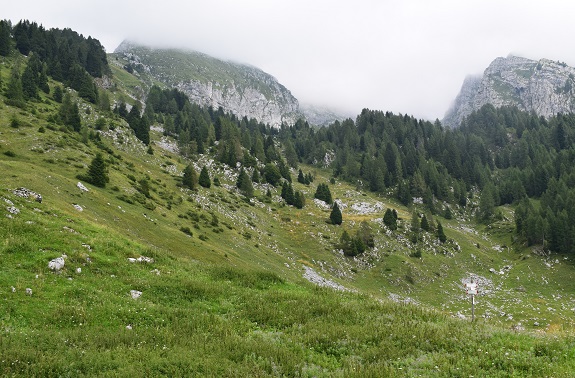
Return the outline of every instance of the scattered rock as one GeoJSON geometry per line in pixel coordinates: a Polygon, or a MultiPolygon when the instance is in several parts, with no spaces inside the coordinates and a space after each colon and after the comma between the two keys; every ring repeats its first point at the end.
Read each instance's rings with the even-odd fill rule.
{"type": "Polygon", "coordinates": [[[16,288],[12,286],[11,289],[11,290],[13,293],[16,292],[16,288]]]}
{"type": "Polygon", "coordinates": [[[80,274],[82,271],[81,267],[79,267],[76,269],[76,273],[80,274]]]}
{"type": "Polygon", "coordinates": [[[134,299],[138,299],[142,294],[142,292],[137,290],[132,290],[131,289],[130,294],[133,300],[134,299]]]}
{"type": "Polygon", "coordinates": [[[77,204],[73,204],[73,205],[76,210],[82,212],[80,211],[84,211],[83,210],[82,206],[81,206],[77,204]]]}
{"type": "Polygon", "coordinates": [[[48,263],[48,267],[49,269],[57,272],[64,268],[65,264],[65,262],[64,257],[59,257],[52,260],[48,263]]]}
{"type": "Polygon", "coordinates": [[[127,330],[132,330],[132,325],[128,324],[126,327],[127,330]]]}
{"type": "Polygon", "coordinates": [[[309,281],[319,286],[326,287],[330,287],[330,288],[342,291],[348,291],[345,287],[335,282],[326,279],[320,275],[313,269],[304,265],[305,270],[304,277],[309,281]]]}
{"type": "Polygon", "coordinates": [[[25,290],[27,295],[31,295],[30,296],[32,295],[32,289],[30,288],[26,288],[25,290]]]}
{"type": "Polygon", "coordinates": [[[128,258],[128,261],[132,263],[138,262],[142,263],[153,263],[154,261],[154,259],[149,257],[143,256],[141,256],[137,258],[128,258]]]}
{"type": "Polygon", "coordinates": [[[80,182],[78,182],[77,185],[77,187],[81,190],[85,192],[87,192],[90,190],[80,182]]]}
{"type": "Polygon", "coordinates": [[[9,206],[8,208],[7,206],[7,211],[11,214],[16,215],[20,213],[20,210],[17,208],[13,206],[9,206]]]}
{"type": "Polygon", "coordinates": [[[160,271],[157,269],[155,269],[150,272],[159,276],[160,275],[160,271]]]}
{"type": "Polygon", "coordinates": [[[30,198],[40,203],[41,203],[43,199],[41,195],[40,194],[23,187],[13,190],[13,194],[22,198],[30,198]]]}

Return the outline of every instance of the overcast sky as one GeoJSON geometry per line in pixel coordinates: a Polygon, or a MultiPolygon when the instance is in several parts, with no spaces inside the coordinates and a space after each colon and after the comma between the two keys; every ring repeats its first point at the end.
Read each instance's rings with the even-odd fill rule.
{"type": "Polygon", "coordinates": [[[43,24],[47,28],[70,28],[84,35],[99,39],[108,52],[112,52],[125,38],[151,44],[194,49],[214,56],[256,66],[273,75],[303,103],[325,105],[356,115],[364,107],[409,115],[430,120],[441,119],[458,92],[465,77],[470,74],[479,74],[497,57],[513,54],[533,59],[548,58],[575,66],[575,50],[572,43],[575,38],[575,2],[564,0],[527,1],[521,0],[206,0],[179,1],[115,0],[81,1],[77,0],[15,0],[2,3],[0,18],[16,22],[23,18],[43,24]]]}

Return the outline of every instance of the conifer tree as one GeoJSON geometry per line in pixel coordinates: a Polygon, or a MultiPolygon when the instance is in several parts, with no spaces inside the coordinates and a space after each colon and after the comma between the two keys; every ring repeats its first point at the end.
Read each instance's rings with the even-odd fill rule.
{"type": "Polygon", "coordinates": [[[211,180],[207,169],[206,166],[203,166],[200,173],[199,178],[199,182],[198,180],[199,185],[205,188],[210,188],[211,186],[211,180]]]}
{"type": "Polygon", "coordinates": [[[302,209],[305,205],[305,198],[304,194],[300,191],[296,191],[295,196],[294,202],[294,206],[299,209],[302,209]]]}
{"type": "Polygon", "coordinates": [[[243,167],[242,167],[238,176],[237,183],[236,181],[236,186],[240,191],[243,195],[249,198],[253,197],[253,193],[254,191],[253,186],[251,180],[248,175],[245,171],[243,167]]]}
{"type": "Polygon", "coordinates": [[[106,166],[105,162],[101,153],[98,153],[92,161],[88,169],[88,173],[86,179],[90,183],[94,185],[99,187],[104,188],[109,180],[106,170],[106,166]]]}
{"type": "Polygon", "coordinates": [[[256,183],[260,183],[261,179],[259,172],[259,171],[256,166],[253,172],[252,177],[252,182],[256,183]]]}
{"type": "Polygon", "coordinates": [[[332,210],[330,214],[330,220],[332,224],[337,225],[341,225],[342,223],[342,214],[336,201],[333,204],[332,210]]]}
{"type": "Polygon", "coordinates": [[[430,230],[430,226],[426,216],[424,214],[421,220],[421,226],[420,224],[421,229],[427,232],[430,230]]]}
{"type": "Polygon", "coordinates": [[[11,41],[11,28],[9,24],[6,20],[0,20],[0,56],[7,56],[10,54],[12,42],[11,41]]]}
{"type": "Polygon", "coordinates": [[[389,207],[385,213],[383,218],[383,222],[389,229],[393,231],[397,229],[397,220],[392,211],[389,207]]]}
{"type": "Polygon", "coordinates": [[[197,174],[195,170],[191,164],[189,164],[184,170],[183,172],[182,185],[187,188],[192,190],[196,190],[197,178],[197,174]]]}
{"type": "Polygon", "coordinates": [[[297,180],[300,183],[305,184],[305,178],[303,173],[301,169],[299,169],[297,180]]]}
{"type": "Polygon", "coordinates": [[[441,243],[445,243],[447,240],[447,238],[445,234],[442,226],[440,222],[438,220],[437,223],[437,236],[439,240],[441,243]]]}
{"type": "Polygon", "coordinates": [[[24,98],[24,94],[21,81],[19,64],[17,63],[13,67],[5,94],[8,100],[7,103],[10,105],[16,106],[22,108],[25,106],[24,98]]]}

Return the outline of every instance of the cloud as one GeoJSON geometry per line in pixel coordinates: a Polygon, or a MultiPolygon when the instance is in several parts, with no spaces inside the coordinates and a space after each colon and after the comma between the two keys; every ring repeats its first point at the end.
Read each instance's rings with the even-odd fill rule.
{"type": "Polygon", "coordinates": [[[83,34],[98,38],[110,53],[125,37],[156,45],[194,49],[221,58],[252,64],[273,75],[303,102],[325,105],[356,113],[365,107],[406,114],[428,119],[441,118],[458,92],[465,76],[482,72],[493,59],[513,53],[533,59],[548,58],[575,65],[575,51],[567,47],[565,42],[575,35],[575,24],[569,19],[575,12],[575,4],[558,0],[535,3],[513,0],[503,2],[492,0],[435,0],[380,0],[318,0],[314,1],[294,0],[199,0],[188,2],[165,0],[161,2],[104,0],[88,5],[83,2],[64,0],[43,1],[33,0],[3,4],[3,17],[16,21],[24,18],[41,23],[48,27],[69,27],[83,34]]]}

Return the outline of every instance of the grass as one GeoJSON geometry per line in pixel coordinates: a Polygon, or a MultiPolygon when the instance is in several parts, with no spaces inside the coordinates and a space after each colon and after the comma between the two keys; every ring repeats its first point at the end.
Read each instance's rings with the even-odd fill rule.
{"type": "Polygon", "coordinates": [[[289,282],[272,272],[206,264],[154,252],[147,247],[109,231],[107,240],[90,239],[90,235],[101,235],[103,231],[90,224],[76,223],[75,234],[64,234],[59,229],[69,224],[68,220],[46,212],[35,212],[22,219],[2,219],[1,265],[5,268],[0,287],[15,286],[17,291],[3,290],[0,372],[4,375],[27,376],[93,376],[153,375],[158,376],[278,376],[418,376],[568,376],[575,366],[575,338],[515,333],[486,325],[471,324],[424,307],[377,300],[364,294],[340,292],[289,282]],[[62,253],[69,255],[64,270],[59,274],[45,270],[46,261],[62,253]],[[130,263],[125,256],[153,256],[154,263],[130,263]],[[130,289],[144,293],[136,301],[129,296],[130,289]],[[89,251],[82,247],[80,242],[91,242],[89,251]],[[32,287],[33,295],[26,295],[24,287],[32,287]]]}
{"type": "MultiPolygon", "coordinates": [[[[375,196],[339,181],[329,187],[334,197],[343,200],[343,225],[328,225],[329,211],[315,205],[312,198],[318,183],[329,182],[331,171],[305,166],[304,171],[313,171],[316,179],[310,186],[293,183],[307,197],[305,208],[298,210],[278,202],[279,188],[272,191],[273,201],[245,200],[233,189],[234,179],[226,176],[222,166],[214,165],[210,174],[219,176],[222,186],[190,191],[178,187],[180,173],[189,162],[156,146],[150,156],[120,120],[92,109],[82,113],[86,123],[102,115],[117,127],[102,134],[103,146],[48,121],[58,106],[45,97],[25,111],[0,104],[0,301],[0,374],[4,376],[205,376],[316,376],[367,377],[570,376],[575,367],[572,312],[575,288],[572,256],[543,257],[513,241],[511,209],[501,209],[507,218],[488,227],[475,224],[469,214],[454,209],[458,219],[441,220],[450,242],[442,246],[430,232],[415,247],[408,242],[411,210],[387,198],[375,196]],[[353,231],[366,220],[375,232],[376,249],[352,260],[334,250],[343,230],[353,231]],[[89,192],[78,189],[76,175],[84,173],[98,150],[104,154],[109,165],[110,184],[103,189],[87,185],[89,192]],[[388,234],[382,226],[383,209],[359,214],[350,209],[355,202],[396,208],[400,217],[400,230],[388,234]],[[461,284],[472,275],[483,279],[476,305],[477,322],[470,324],[470,305],[461,284]],[[311,285],[303,276],[305,266],[349,290],[344,293],[311,285]],[[18,197],[12,191],[23,186],[43,195],[42,203],[18,197]],[[65,254],[66,266],[59,274],[48,270],[48,261],[65,254]],[[149,199],[138,192],[140,180],[149,176],[149,199]],[[128,258],[153,257],[154,263],[131,263],[128,258]],[[132,300],[130,290],[142,291],[142,297],[132,300]],[[18,215],[7,212],[10,205],[19,209],[18,215]],[[414,247],[421,251],[421,258],[413,256],[414,247]],[[19,127],[11,127],[15,117],[19,127]]],[[[128,91],[137,81],[120,76],[121,91],[128,91]]],[[[264,198],[265,188],[256,186],[257,198],[264,198]]],[[[202,167],[208,158],[202,155],[196,163],[202,167]]]]}

